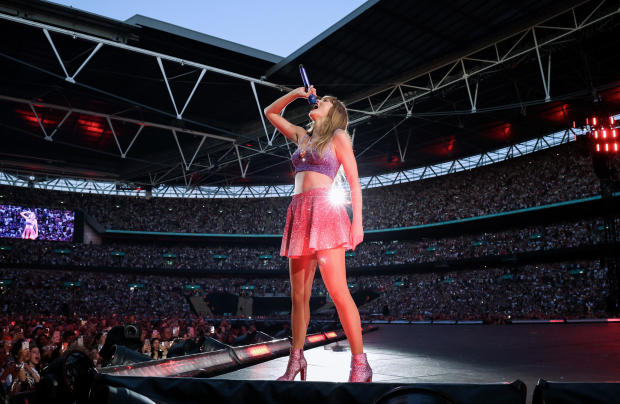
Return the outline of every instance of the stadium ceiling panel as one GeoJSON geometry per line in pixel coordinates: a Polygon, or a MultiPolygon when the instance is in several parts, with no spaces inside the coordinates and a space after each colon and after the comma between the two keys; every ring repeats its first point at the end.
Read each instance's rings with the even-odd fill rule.
{"type": "MultiPolygon", "coordinates": [[[[285,59],[274,55],[143,16],[135,16],[124,22],[45,2],[0,1],[0,22],[5,39],[0,46],[2,65],[0,100],[2,142],[0,170],[16,176],[34,176],[46,182],[53,175],[126,182],[147,186],[237,186],[291,184],[293,174],[289,159],[294,147],[264,120],[262,108],[299,83],[297,65],[303,62],[320,94],[333,93],[348,104],[360,174],[370,178],[479,155],[560,130],[602,104],[616,112],[620,109],[620,94],[617,78],[620,0],[563,1],[539,0],[517,2],[463,0],[431,2],[369,1],[285,59]]],[[[307,123],[308,106],[299,100],[288,107],[284,116],[299,125],[307,123]]]]}

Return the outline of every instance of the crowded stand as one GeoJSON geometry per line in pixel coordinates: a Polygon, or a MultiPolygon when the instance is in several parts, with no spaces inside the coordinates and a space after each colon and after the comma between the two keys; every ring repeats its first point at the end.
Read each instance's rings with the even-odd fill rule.
{"type": "Polygon", "coordinates": [[[430,179],[387,187],[368,189],[365,195],[365,210],[372,212],[372,228],[389,228],[397,226],[410,226],[485,215],[589,197],[599,194],[599,182],[592,169],[589,157],[583,154],[578,145],[573,143],[469,171],[463,171],[430,179]],[[387,205],[388,200],[390,209],[381,208],[387,205]]]}
{"type": "MultiPolygon", "coordinates": [[[[368,230],[409,226],[484,215],[593,196],[599,193],[599,183],[592,170],[589,158],[581,152],[578,144],[572,143],[475,169],[398,185],[363,190],[364,229],[368,230]]],[[[29,205],[81,210],[95,219],[107,229],[199,233],[282,234],[289,198],[204,199],[154,198],[84,194],[13,187],[0,187],[0,204],[29,205]]]]}
{"type": "MultiPolygon", "coordinates": [[[[371,275],[347,276],[351,291],[372,290],[381,296],[364,306],[366,315],[382,314],[394,318],[429,319],[461,319],[480,318],[484,312],[521,318],[549,318],[555,316],[575,317],[601,315],[606,292],[607,270],[600,267],[599,261],[576,261],[576,262],[530,265],[518,267],[393,275],[371,275]],[[385,305],[390,309],[389,315],[382,311],[385,305]]],[[[250,296],[289,296],[290,286],[287,278],[200,278],[75,271],[3,269],[1,273],[2,315],[14,318],[62,315],[84,318],[91,316],[113,317],[134,315],[138,318],[193,317],[186,296],[198,293],[205,296],[212,293],[225,293],[250,296]],[[187,284],[200,287],[187,289],[187,284]]],[[[316,279],[312,289],[312,296],[327,296],[323,282],[316,279]]]]}
{"type": "MultiPolygon", "coordinates": [[[[248,316],[236,320],[219,315],[209,318],[197,314],[189,300],[199,295],[214,310],[208,299],[213,294],[266,298],[290,296],[290,284],[287,277],[288,259],[279,255],[279,246],[217,244],[213,245],[143,242],[112,242],[104,237],[103,244],[84,244],[59,241],[23,240],[17,228],[10,230],[14,238],[0,238],[0,339],[3,345],[0,356],[0,383],[9,394],[32,390],[39,379],[41,369],[68,349],[79,349],[88,354],[97,367],[102,365],[101,349],[110,330],[117,325],[136,324],[141,328],[141,353],[156,359],[166,358],[175,341],[211,337],[230,346],[257,332],[257,324],[248,316]],[[242,277],[233,273],[243,270],[274,270],[274,276],[266,278],[242,277]],[[209,270],[231,271],[230,275],[206,276],[209,270]],[[101,268],[115,271],[90,271],[101,268]]],[[[351,293],[367,297],[359,301],[362,320],[479,320],[497,325],[519,319],[602,318],[611,315],[605,311],[608,287],[607,268],[598,261],[569,262],[495,268],[474,268],[448,272],[358,275],[350,274],[347,279],[351,293]]],[[[577,145],[571,144],[469,171],[398,185],[367,189],[363,193],[365,230],[386,229],[478,216],[593,196],[600,192],[588,159],[581,154],[577,145]]],[[[0,205],[27,207],[83,211],[108,229],[176,232],[258,234],[281,234],[290,198],[236,199],[184,199],[107,196],[0,186],[0,205]]],[[[542,225],[527,225],[494,231],[407,240],[366,241],[345,256],[348,268],[367,268],[405,264],[432,263],[547,250],[599,245],[606,240],[601,216],[542,225]]],[[[316,278],[311,296],[329,298],[322,281],[316,278]]],[[[334,318],[329,303],[312,318],[334,318]]],[[[289,314],[274,313],[268,318],[286,320],[289,314]]],[[[281,334],[291,333],[287,323],[283,320],[281,334]]],[[[58,226],[66,237],[66,226],[58,226]]]]}
{"type": "Polygon", "coordinates": [[[440,275],[435,273],[402,275],[383,280],[381,295],[360,308],[360,312],[367,316],[377,315],[397,319],[420,320],[482,320],[486,323],[503,323],[511,319],[598,318],[606,317],[605,306],[607,294],[607,268],[601,266],[597,260],[524,266],[520,267],[469,271],[447,272],[440,275]]]}
{"type": "MultiPolygon", "coordinates": [[[[4,239],[0,241],[0,261],[6,265],[39,265],[143,269],[168,269],[176,271],[234,270],[288,270],[288,259],[279,255],[279,248],[275,246],[258,247],[223,245],[210,247],[170,246],[164,247],[160,244],[142,245],[116,243],[112,244],[94,245],[4,239]]],[[[580,221],[509,229],[502,231],[462,235],[457,237],[429,238],[413,241],[398,240],[366,241],[347,254],[347,265],[351,267],[364,267],[444,261],[554,249],[596,245],[603,241],[602,219],[589,219],[580,221]]]]}
{"type": "MultiPolygon", "coordinates": [[[[142,352],[154,358],[165,357],[174,340],[208,336],[230,345],[240,337],[255,330],[256,325],[252,321],[237,322],[224,318],[205,319],[193,313],[186,297],[197,292],[184,287],[189,283],[200,285],[199,294],[206,296],[210,293],[249,294],[253,296],[279,296],[289,294],[290,286],[287,279],[195,278],[109,273],[86,273],[73,271],[4,269],[0,273],[2,278],[0,323],[3,348],[0,358],[0,366],[3,370],[2,382],[8,391],[27,387],[28,383],[14,383],[37,375],[42,367],[66,350],[76,347],[87,351],[96,365],[102,365],[98,352],[105,342],[105,335],[113,326],[131,323],[141,326],[142,352]],[[253,284],[256,288],[248,292],[243,285],[253,284]]],[[[348,276],[351,291],[374,291],[380,296],[361,305],[360,310],[363,319],[450,320],[482,320],[488,323],[502,323],[515,319],[587,318],[608,316],[605,310],[607,269],[590,260],[507,268],[494,268],[436,273],[414,273],[390,276],[348,276]]],[[[326,291],[321,280],[317,279],[312,291],[314,296],[326,296],[326,291]]]]}

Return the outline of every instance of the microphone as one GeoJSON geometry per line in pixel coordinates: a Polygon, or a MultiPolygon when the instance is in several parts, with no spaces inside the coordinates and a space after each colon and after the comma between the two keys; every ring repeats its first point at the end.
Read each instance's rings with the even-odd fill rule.
{"type": "MultiPolygon", "coordinates": [[[[310,87],[310,81],[309,81],[307,73],[302,63],[301,65],[300,63],[299,68],[303,84],[306,92],[307,92],[310,87]]],[[[316,104],[317,100],[315,95],[314,94],[310,94],[308,98],[308,102],[312,105],[316,104]]]]}

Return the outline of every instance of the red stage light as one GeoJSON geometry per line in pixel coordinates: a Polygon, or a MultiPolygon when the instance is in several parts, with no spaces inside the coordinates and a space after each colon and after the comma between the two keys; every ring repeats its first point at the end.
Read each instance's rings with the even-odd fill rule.
{"type": "Polygon", "coordinates": [[[272,353],[271,352],[268,347],[269,346],[263,345],[259,345],[257,346],[251,347],[247,349],[248,354],[251,356],[260,356],[268,354],[272,353]]]}
{"type": "Polygon", "coordinates": [[[614,143],[614,151],[617,152],[618,152],[619,149],[618,144],[619,143],[614,143]]]}
{"type": "Polygon", "coordinates": [[[595,126],[597,125],[597,119],[598,118],[594,117],[592,119],[592,125],[595,126]]]}
{"type": "Polygon", "coordinates": [[[91,127],[86,127],[85,129],[90,132],[101,133],[105,132],[103,128],[91,127]]]}
{"type": "Polygon", "coordinates": [[[612,125],[613,125],[615,121],[614,117],[612,116],[609,117],[610,123],[612,125]]]}
{"type": "Polygon", "coordinates": [[[16,109],[17,113],[22,116],[22,118],[31,123],[37,125],[40,123],[44,125],[54,125],[58,123],[58,121],[54,119],[46,118],[41,118],[43,113],[41,112],[38,118],[32,111],[26,110],[16,109]]]}
{"type": "Polygon", "coordinates": [[[86,131],[100,134],[104,132],[104,128],[102,123],[101,122],[83,119],[78,119],[78,122],[86,131]]]}
{"type": "Polygon", "coordinates": [[[318,334],[318,335],[307,336],[307,341],[312,343],[321,341],[325,340],[325,336],[322,334],[318,334]]]}
{"type": "Polygon", "coordinates": [[[612,132],[612,138],[616,139],[615,138],[617,137],[617,133],[616,129],[613,129],[612,132]]]}
{"type": "Polygon", "coordinates": [[[598,139],[598,131],[596,130],[595,129],[594,134],[595,139],[598,139]]]}
{"type": "Polygon", "coordinates": [[[551,323],[562,323],[565,321],[561,319],[553,319],[548,321],[551,323]]]}
{"type": "Polygon", "coordinates": [[[600,152],[600,146],[597,142],[596,147],[596,151],[599,152],[600,152]]]}
{"type": "Polygon", "coordinates": [[[609,144],[606,143],[605,146],[605,150],[606,152],[609,151],[609,144]]]}

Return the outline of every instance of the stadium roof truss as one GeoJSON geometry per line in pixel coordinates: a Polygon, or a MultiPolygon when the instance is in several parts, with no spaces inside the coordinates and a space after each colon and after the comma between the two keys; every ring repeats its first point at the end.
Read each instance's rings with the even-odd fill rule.
{"type": "MultiPolygon", "coordinates": [[[[276,131],[270,134],[266,124],[256,88],[256,84],[277,89],[281,91],[291,89],[284,86],[193,61],[181,59],[173,56],[78,32],[65,29],[42,23],[0,13],[0,19],[30,26],[41,29],[51,48],[65,76],[64,80],[73,84],[77,84],[77,76],[84,69],[95,54],[105,45],[140,54],[152,58],[154,63],[158,65],[174,111],[173,116],[180,120],[192,99],[198,86],[207,72],[213,73],[248,82],[254,97],[267,141],[267,146],[272,146],[276,131]],[[95,46],[88,56],[73,74],[68,72],[57,48],[49,32],[53,32],[92,42],[95,46]],[[200,74],[194,85],[192,90],[182,107],[177,102],[170,86],[162,60],[200,69],[200,74]]],[[[245,178],[249,164],[249,158],[256,154],[269,154],[282,159],[281,155],[271,153],[258,142],[258,148],[238,144],[235,138],[217,135],[195,130],[189,130],[178,126],[166,125],[120,117],[113,115],[58,105],[41,103],[36,104],[50,109],[65,111],[65,115],[53,132],[47,133],[38,116],[33,101],[6,96],[0,94],[0,99],[26,104],[32,111],[46,140],[53,141],[54,134],[71,114],[78,113],[102,117],[106,119],[122,158],[126,158],[128,152],[136,139],[145,128],[151,127],[169,130],[179,149],[184,171],[188,173],[205,140],[209,138],[230,142],[230,151],[234,150],[240,167],[241,177],[245,178]],[[115,133],[113,121],[129,122],[138,125],[137,131],[126,150],[122,148],[115,133]],[[178,133],[184,133],[201,136],[202,140],[193,154],[192,158],[188,161],[178,140],[178,133]],[[252,150],[252,154],[242,155],[239,151],[239,147],[252,150]],[[242,160],[247,160],[245,165],[242,160]]],[[[188,183],[187,175],[184,175],[185,182],[188,183]]],[[[221,164],[230,164],[230,160],[221,164]]],[[[151,185],[158,185],[156,181],[151,185]]],[[[170,115],[169,111],[164,113],[170,115]]],[[[212,165],[206,168],[211,169],[212,165]]]]}
{"type": "MultiPolygon", "coordinates": [[[[75,84],[79,82],[79,74],[103,46],[113,47],[143,55],[158,65],[171,103],[171,111],[152,110],[180,120],[191,102],[197,87],[207,73],[214,73],[247,82],[251,89],[264,132],[258,139],[258,147],[249,146],[235,138],[235,133],[225,136],[168,124],[138,120],[92,111],[51,104],[35,103],[31,100],[0,95],[0,99],[27,105],[32,111],[46,140],[53,142],[55,133],[72,113],[80,113],[103,117],[111,130],[120,156],[126,158],[137,138],[151,127],[168,130],[178,146],[181,161],[162,174],[150,177],[154,196],[177,197],[259,197],[288,195],[293,191],[291,185],[255,186],[223,186],[205,187],[191,186],[192,167],[198,172],[212,169],[211,155],[208,166],[194,164],[205,141],[209,138],[230,143],[228,150],[213,160],[220,166],[238,163],[241,178],[246,178],[251,157],[260,154],[267,154],[281,159],[290,157],[290,142],[273,143],[277,131],[269,131],[262,112],[257,90],[258,85],[284,91],[290,88],[264,80],[114,41],[50,25],[0,13],[0,19],[30,26],[42,31],[60,65],[66,81],[75,84]],[[74,72],[67,71],[50,32],[69,36],[91,42],[94,47],[88,56],[74,72]],[[172,92],[162,60],[196,68],[200,73],[188,98],[180,104],[172,92]],[[37,105],[64,112],[64,117],[53,131],[46,131],[35,111],[37,105]],[[114,129],[117,122],[128,122],[138,126],[127,148],[121,147],[114,129]],[[182,133],[201,136],[202,140],[190,156],[183,152],[178,136],[182,133]],[[181,165],[185,187],[164,185],[174,179],[167,176],[181,165]],[[276,152],[286,147],[286,156],[276,152]],[[243,154],[239,149],[248,149],[250,153],[243,154]],[[236,156],[226,159],[232,151],[236,156]],[[264,148],[262,141],[265,136],[267,142],[264,148]]],[[[396,83],[355,97],[347,102],[351,124],[355,125],[375,116],[403,111],[402,120],[357,155],[361,155],[374,144],[391,133],[396,135],[396,143],[401,163],[405,160],[409,138],[402,145],[397,130],[398,125],[411,117],[470,114],[484,111],[477,107],[479,82],[475,79],[477,75],[529,52],[535,52],[545,97],[540,103],[551,100],[551,55],[543,59],[540,49],[560,41],[564,38],[614,15],[620,13],[620,8],[608,6],[617,2],[610,0],[584,2],[523,30],[481,46],[467,55],[428,67],[409,75],[396,83]],[[465,82],[470,109],[465,111],[415,112],[414,102],[439,90],[461,82],[465,82]]],[[[549,135],[531,145],[531,141],[496,151],[434,165],[363,178],[365,188],[415,180],[480,166],[501,160],[501,153],[507,158],[543,148],[542,143],[559,144],[568,140],[556,142],[557,135],[549,135]]],[[[95,192],[136,195],[136,192],[125,193],[102,182],[60,179],[37,183],[34,187],[61,189],[82,192],[95,192]]],[[[3,172],[1,183],[24,186],[20,179],[3,172]]]]}
{"type": "MultiPolygon", "coordinates": [[[[598,23],[620,12],[619,6],[607,10],[603,5],[616,3],[609,0],[602,0],[594,2],[586,2],[559,13],[552,17],[506,37],[483,46],[467,55],[406,77],[390,87],[377,90],[348,102],[348,110],[358,115],[351,119],[351,124],[363,122],[371,117],[404,109],[406,117],[418,117],[459,114],[459,111],[420,113],[414,113],[414,105],[417,100],[441,89],[464,81],[471,107],[470,111],[460,111],[461,114],[484,112],[477,108],[479,82],[474,79],[476,75],[530,52],[536,53],[541,76],[541,82],[545,95],[544,103],[551,100],[551,54],[545,60],[541,55],[541,48],[555,43],[585,28],[598,23]]],[[[399,144],[399,152],[403,153],[399,144]]]]}
{"type": "MultiPolygon", "coordinates": [[[[585,130],[578,128],[569,128],[537,139],[533,139],[496,150],[441,163],[408,170],[403,170],[391,173],[360,178],[362,189],[380,187],[415,181],[473,169],[518,157],[571,142],[576,140],[578,136],[585,135],[585,130]]],[[[228,198],[259,198],[292,196],[294,189],[294,185],[256,186],[180,186],[162,185],[151,190],[152,197],[185,198],[228,198]]],[[[147,196],[147,190],[139,188],[124,187],[117,182],[105,182],[86,179],[77,179],[57,178],[45,181],[27,181],[5,172],[0,172],[0,184],[21,187],[32,187],[37,189],[124,196],[147,196]]],[[[348,185],[345,181],[339,180],[336,185],[348,192],[348,185]]],[[[620,114],[615,116],[615,120],[620,120],[620,114]]]]}

